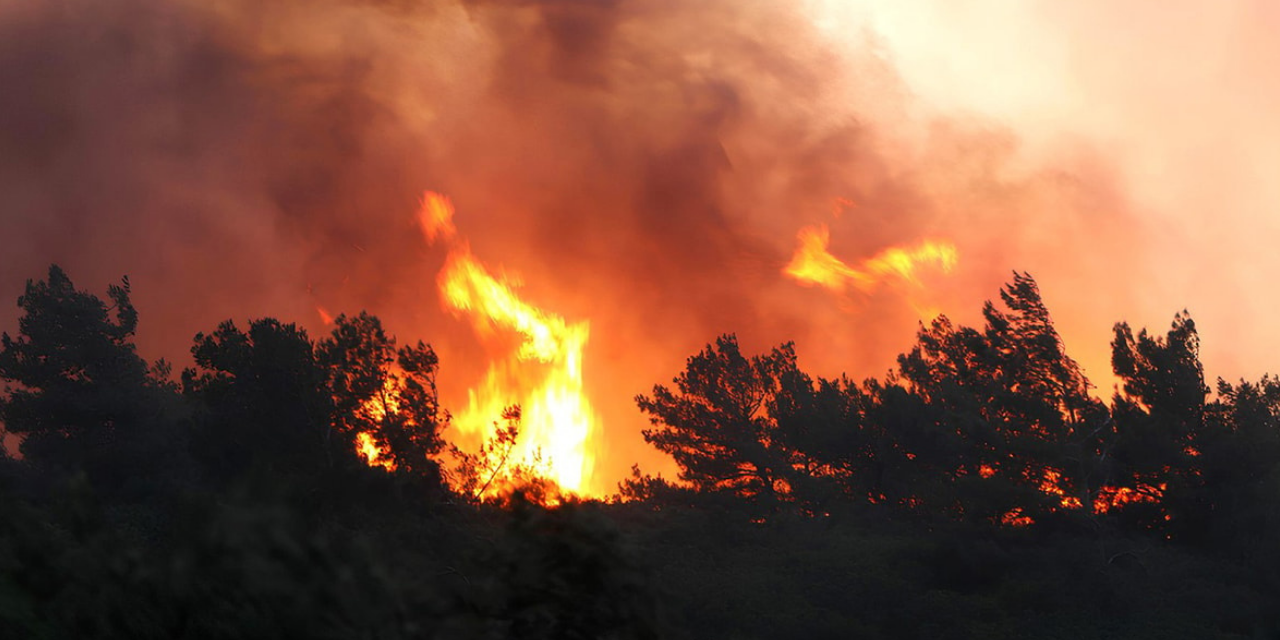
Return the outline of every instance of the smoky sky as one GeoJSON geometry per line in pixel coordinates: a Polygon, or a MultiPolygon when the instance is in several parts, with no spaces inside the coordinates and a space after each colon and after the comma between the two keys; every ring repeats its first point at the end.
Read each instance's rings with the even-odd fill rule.
{"type": "MultiPolygon", "coordinates": [[[[905,349],[926,309],[970,321],[1016,268],[1050,276],[1041,284],[1074,352],[1073,335],[1103,341],[1081,358],[1092,374],[1105,367],[1106,331],[1129,310],[1172,314],[1186,302],[1139,299],[1158,272],[1150,238],[1161,230],[1136,206],[1125,165],[1084,136],[1067,132],[1030,153],[1024,127],[1007,113],[940,101],[915,85],[921,62],[896,50],[894,23],[816,15],[814,3],[655,0],[410,2],[344,0],[204,3],[184,0],[0,1],[0,297],[15,300],[25,282],[57,261],[81,287],[98,290],[128,274],[142,319],[138,340],[145,355],[185,362],[192,335],[228,318],[275,316],[323,332],[317,306],[334,313],[371,310],[404,340],[425,339],[440,351],[446,405],[482,372],[488,354],[465,323],[443,311],[434,285],[443,250],[424,244],[412,217],[424,189],[448,194],[458,209],[457,224],[478,258],[521,283],[522,295],[543,308],[592,325],[586,379],[604,423],[600,489],[608,489],[633,461],[665,468],[638,436],[644,422],[630,399],[676,374],[687,357],[722,332],[737,332],[750,351],[795,339],[804,364],[822,375],[878,375],[905,349]],[[854,263],[887,247],[933,238],[954,242],[961,256],[957,272],[850,298],[800,286],[781,275],[802,225],[829,224],[834,254],[854,263]]],[[[0,320],[11,332],[18,310],[10,306],[0,320]]]]}

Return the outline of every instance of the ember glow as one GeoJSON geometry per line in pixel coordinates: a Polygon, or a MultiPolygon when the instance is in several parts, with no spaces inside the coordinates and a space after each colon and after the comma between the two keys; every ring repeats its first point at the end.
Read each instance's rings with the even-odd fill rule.
{"type": "Polygon", "coordinates": [[[1060,471],[1052,469],[1046,469],[1040,486],[1040,490],[1048,495],[1058,497],[1061,508],[1074,509],[1082,508],[1083,504],[1079,498],[1068,494],[1062,486],[1062,475],[1060,471]]]}
{"type": "Polygon", "coordinates": [[[596,426],[595,413],[583,390],[583,353],[587,343],[589,326],[586,321],[569,323],[562,317],[535,307],[515,294],[516,283],[493,275],[472,253],[468,242],[458,239],[453,223],[454,208],[449,200],[440,194],[426,192],[419,214],[419,223],[427,242],[447,242],[449,254],[437,280],[445,306],[457,315],[468,317],[480,338],[502,348],[504,335],[517,334],[520,344],[493,360],[480,384],[468,391],[467,407],[453,417],[453,425],[462,436],[486,442],[495,437],[505,409],[515,404],[520,406],[520,436],[512,463],[528,466],[569,492],[582,493],[587,487],[595,464],[590,445],[596,426]]]}
{"type": "Polygon", "coordinates": [[[1156,485],[1140,483],[1135,487],[1104,487],[1097,495],[1094,502],[1094,511],[1100,515],[1129,504],[1142,503],[1157,503],[1161,501],[1167,485],[1163,483],[1156,485]]]}

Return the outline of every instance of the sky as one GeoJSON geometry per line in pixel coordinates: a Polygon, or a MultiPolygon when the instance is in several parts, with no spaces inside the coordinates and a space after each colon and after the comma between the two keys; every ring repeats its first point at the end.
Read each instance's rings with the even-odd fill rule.
{"type": "MultiPolygon", "coordinates": [[[[590,322],[584,376],[604,429],[595,439],[599,490],[611,488],[633,463],[671,475],[673,467],[643,443],[633,397],[679,374],[685,360],[721,333],[734,332],[751,353],[794,339],[804,369],[819,375],[880,376],[911,346],[918,323],[938,312],[970,325],[1016,269],[1034,275],[1067,345],[1106,398],[1112,393],[1108,344],[1116,321],[1161,332],[1184,307],[1198,323],[1208,377],[1256,378],[1280,362],[1280,334],[1271,328],[1280,305],[1269,284],[1280,263],[1280,108],[1280,10],[1271,2],[926,0],[773,2],[646,0],[407,1],[0,0],[0,300],[13,300],[55,261],[82,287],[100,292],[127,273],[141,317],[138,340],[143,355],[188,365],[191,337],[223,320],[274,316],[325,332],[317,305],[334,313],[375,312],[402,341],[427,340],[441,354],[444,403],[457,405],[497,353],[441,302],[435,283],[445,252],[424,242],[413,221],[424,190],[447,194],[476,258],[518,282],[525,299],[572,322],[590,322]],[[891,247],[941,239],[957,247],[956,268],[851,294],[803,286],[783,274],[801,227],[827,224],[832,254],[853,264],[891,247]]],[[[0,307],[0,329],[14,332],[19,309],[0,307]]]]}

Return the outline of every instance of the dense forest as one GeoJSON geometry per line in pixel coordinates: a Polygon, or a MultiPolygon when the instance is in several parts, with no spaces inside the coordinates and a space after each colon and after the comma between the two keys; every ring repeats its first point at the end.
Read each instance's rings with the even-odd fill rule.
{"type": "Polygon", "coordinates": [[[1019,273],[983,308],[983,327],[957,326],[942,316],[920,329],[916,342],[885,378],[864,380],[816,378],[799,369],[793,344],[745,355],[732,335],[717,337],[673,379],[635,399],[652,424],[644,438],[679,464],[679,478],[654,477],[637,468],[607,501],[564,496],[530,470],[500,469],[519,427],[519,407],[499,417],[508,426],[478,453],[459,452],[441,437],[450,417],[436,398],[437,357],[428,344],[399,344],[370,314],[338,317],[325,337],[272,318],[222,324],[193,338],[191,368],[176,373],[166,361],[146,362],[132,344],[139,323],[127,278],[101,296],[82,290],[56,265],[19,298],[20,325],[0,343],[0,422],[20,450],[0,460],[0,638],[1280,638],[1280,378],[1207,384],[1195,324],[1184,312],[1162,333],[1116,324],[1111,359],[1121,388],[1105,403],[1066,352],[1032,277],[1019,273]],[[492,491],[499,470],[507,486],[492,491]]]}

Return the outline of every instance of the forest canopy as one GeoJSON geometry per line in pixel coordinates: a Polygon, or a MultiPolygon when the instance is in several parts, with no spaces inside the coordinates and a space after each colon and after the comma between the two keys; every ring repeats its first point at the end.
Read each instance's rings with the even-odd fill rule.
{"type": "Polygon", "coordinates": [[[728,624],[740,637],[861,632],[874,637],[916,637],[920,629],[951,627],[959,637],[1064,633],[1172,638],[1161,619],[1195,637],[1259,637],[1280,632],[1280,379],[1207,383],[1194,320],[1179,312],[1164,333],[1115,324],[1111,363],[1120,385],[1105,403],[1066,350],[1032,276],[1018,272],[982,310],[982,327],[960,326],[941,316],[926,324],[887,376],[860,380],[815,377],[801,370],[791,342],[757,355],[743,352],[735,335],[717,336],[673,378],[635,399],[650,424],[643,438],[678,464],[678,478],[651,476],[638,469],[605,501],[573,496],[510,457],[522,423],[519,406],[493,418],[506,426],[477,452],[462,451],[445,440],[450,416],[437,397],[438,357],[426,342],[401,344],[369,313],[335,318],[328,335],[313,337],[298,325],[272,318],[225,322],[193,338],[191,367],[175,375],[167,361],[144,361],[132,341],[140,325],[127,277],[98,298],[53,265],[44,279],[27,282],[17,334],[0,336],[0,420],[20,449],[2,460],[5,519],[0,540],[0,629],[26,637],[394,637],[698,637],[728,624]],[[1032,574],[1080,594],[1080,601],[1038,600],[1023,613],[1032,574]],[[773,578],[784,598],[762,608],[744,574],[783,571],[779,561],[794,568],[773,578]],[[871,588],[898,595],[891,605],[865,599],[871,588]],[[1172,578],[1191,586],[1178,596],[1165,583],[1172,578]],[[914,594],[931,594],[933,605],[909,604],[914,594]],[[719,608],[701,609],[691,603],[719,597],[719,608]],[[778,560],[752,556],[749,549],[771,549],[778,560]],[[711,562],[748,563],[722,573],[711,562]],[[1235,593],[1227,605],[1211,593],[1235,593]]]}

